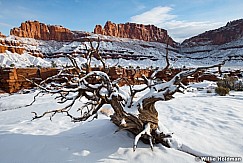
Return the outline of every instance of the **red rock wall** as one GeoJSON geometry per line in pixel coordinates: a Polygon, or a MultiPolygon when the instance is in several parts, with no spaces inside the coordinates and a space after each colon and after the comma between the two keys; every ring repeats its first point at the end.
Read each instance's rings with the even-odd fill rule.
{"type": "Polygon", "coordinates": [[[7,36],[3,35],[0,31],[0,38],[5,38],[7,36]]]}
{"type": "Polygon", "coordinates": [[[166,30],[159,28],[153,25],[147,25],[131,23],[121,24],[117,24],[110,22],[112,21],[107,21],[103,29],[101,25],[96,25],[94,32],[95,34],[99,34],[124,38],[138,39],[146,41],[158,42],[165,43],[167,42],[167,39],[169,39],[168,43],[172,46],[176,45],[172,38],[168,35],[166,30]]]}
{"type": "Polygon", "coordinates": [[[51,76],[57,74],[58,70],[57,69],[49,68],[42,68],[38,73],[38,69],[36,68],[7,68],[1,69],[0,67],[0,89],[1,89],[6,92],[11,93],[17,92],[18,91],[24,88],[31,88],[35,86],[31,83],[27,81],[26,81],[24,77],[31,79],[34,78],[39,78],[46,79],[46,78],[51,76]]]}
{"type": "Polygon", "coordinates": [[[0,53],[5,53],[6,49],[7,50],[13,53],[23,54],[24,50],[26,50],[22,47],[21,47],[19,42],[17,41],[9,41],[5,39],[0,39],[0,53]]]}
{"type": "MultiPolygon", "coordinates": [[[[45,79],[58,73],[58,69],[52,68],[42,68],[38,70],[37,68],[7,68],[1,69],[0,67],[0,89],[4,90],[5,92],[12,93],[16,92],[24,88],[31,88],[35,86],[31,83],[25,80],[24,76],[25,77],[29,79],[40,78],[44,80],[45,79]]],[[[154,71],[155,70],[147,69],[128,69],[120,67],[111,67],[109,70],[108,74],[111,80],[115,80],[119,78],[124,78],[127,80],[120,80],[118,84],[121,86],[129,84],[144,84],[144,81],[141,79],[143,75],[147,77],[151,76],[151,75],[154,71]]],[[[216,76],[212,75],[203,75],[202,76],[203,72],[198,72],[198,73],[189,78],[187,78],[182,81],[184,84],[188,84],[190,82],[196,82],[206,80],[213,81],[217,81],[218,79],[216,76]]],[[[158,72],[156,76],[159,79],[167,81],[171,79],[177,74],[180,72],[189,69],[169,69],[167,70],[158,72]]],[[[102,70],[102,68],[92,68],[93,71],[98,71],[102,70]]],[[[92,81],[90,82],[94,82],[96,81],[92,81]]]]}
{"type": "Polygon", "coordinates": [[[27,21],[23,23],[20,24],[22,25],[18,28],[14,28],[10,30],[10,35],[14,35],[20,37],[24,37],[37,39],[44,40],[49,40],[64,41],[68,41],[73,40],[74,36],[74,33],[68,29],[61,26],[47,25],[44,24],[37,21],[27,21]]]}
{"type": "Polygon", "coordinates": [[[204,45],[221,45],[238,39],[243,37],[243,19],[239,19],[241,20],[237,20],[230,22],[227,23],[226,26],[213,30],[207,31],[203,33],[186,40],[182,43],[182,47],[190,47],[204,45]]]}

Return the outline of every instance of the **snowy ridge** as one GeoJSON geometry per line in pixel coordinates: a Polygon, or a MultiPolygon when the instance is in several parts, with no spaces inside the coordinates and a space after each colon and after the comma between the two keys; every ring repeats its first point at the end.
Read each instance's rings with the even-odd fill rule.
{"type": "MultiPolygon", "coordinates": [[[[153,42],[147,42],[139,40],[135,40],[126,38],[120,38],[93,34],[88,38],[96,40],[99,36],[101,40],[99,50],[106,62],[108,66],[119,65],[125,67],[131,66],[144,68],[152,66],[155,67],[163,67],[166,65],[165,60],[166,48],[165,50],[166,45],[161,43],[153,42]]],[[[33,51],[37,53],[41,53],[45,55],[51,55],[59,53],[75,53],[82,54],[86,52],[84,44],[85,44],[89,47],[89,42],[81,42],[79,41],[67,42],[49,41],[37,40],[29,38],[21,38],[13,36],[10,36],[5,39],[12,40],[17,40],[21,42],[26,51],[23,55],[19,55],[8,52],[0,54],[0,66],[7,67],[13,64],[17,67],[35,66],[50,67],[52,62],[54,62],[59,66],[67,65],[70,64],[68,60],[64,58],[49,59],[45,58],[39,58],[31,56],[29,51],[33,51]]],[[[239,39],[239,40],[219,46],[210,46],[194,47],[190,49],[183,48],[179,49],[180,53],[176,52],[175,48],[170,47],[169,56],[173,67],[181,67],[185,66],[188,67],[203,66],[222,62],[223,60],[231,58],[231,61],[226,62],[226,66],[229,67],[242,68],[243,39],[239,39]],[[189,51],[197,53],[189,54],[184,54],[189,51]],[[201,52],[196,52],[197,51],[203,51],[201,52]]],[[[77,61],[80,65],[86,61],[81,57],[77,57],[77,61]]],[[[97,66],[101,64],[94,59],[92,63],[97,66]]],[[[97,41],[93,41],[94,46],[97,45],[97,41]]]]}
{"type": "Polygon", "coordinates": [[[194,53],[201,52],[207,52],[215,50],[224,50],[238,48],[242,50],[243,46],[243,38],[238,39],[231,42],[223,44],[224,45],[209,45],[207,44],[199,46],[189,47],[182,47],[180,50],[181,53],[196,54],[194,53]]]}

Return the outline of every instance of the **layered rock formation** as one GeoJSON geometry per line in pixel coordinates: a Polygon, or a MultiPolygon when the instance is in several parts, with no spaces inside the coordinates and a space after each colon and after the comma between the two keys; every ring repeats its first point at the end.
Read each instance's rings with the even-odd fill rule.
{"type": "Polygon", "coordinates": [[[203,33],[186,40],[182,42],[182,47],[192,47],[196,46],[213,45],[221,45],[239,39],[243,37],[243,19],[239,19],[239,20],[232,21],[227,23],[226,26],[213,30],[207,31],[203,33]]]}
{"type": "MultiPolygon", "coordinates": [[[[44,80],[51,76],[56,75],[59,71],[59,69],[55,68],[0,68],[0,89],[4,90],[5,92],[12,93],[16,92],[24,88],[31,88],[35,85],[25,80],[25,78],[29,78],[35,80],[36,80],[37,83],[40,82],[38,79],[42,78],[44,80]]],[[[148,69],[129,69],[120,67],[110,67],[109,72],[108,74],[111,80],[115,80],[119,78],[125,78],[128,80],[121,80],[117,83],[121,86],[127,85],[128,83],[131,84],[144,84],[144,80],[141,80],[142,76],[150,77],[154,70],[148,69]]],[[[182,71],[182,69],[169,69],[167,70],[158,72],[157,77],[166,80],[166,81],[171,80],[172,77],[182,71]]],[[[199,80],[199,76],[201,76],[202,72],[200,72],[196,75],[195,75],[191,78],[185,79],[182,81],[184,84],[188,84],[190,82],[195,82],[199,80]]],[[[97,71],[102,70],[102,68],[93,68],[92,71],[97,71]]],[[[210,80],[210,77],[206,79],[210,80]]]]}
{"type": "Polygon", "coordinates": [[[65,41],[69,41],[74,39],[74,33],[68,29],[61,26],[52,25],[48,25],[41,23],[37,21],[27,21],[23,23],[20,24],[22,25],[18,28],[14,28],[10,30],[10,35],[15,35],[15,36],[31,38],[43,40],[48,40],[65,41]]]}
{"type": "Polygon", "coordinates": [[[153,25],[147,25],[131,23],[121,24],[117,24],[110,22],[112,21],[107,21],[103,29],[101,25],[96,25],[94,32],[95,34],[99,34],[124,38],[138,39],[141,40],[155,42],[167,43],[167,38],[168,40],[169,45],[174,46],[175,46],[175,43],[172,38],[168,35],[166,30],[159,28],[153,25]]]}
{"type": "Polygon", "coordinates": [[[0,89],[1,89],[6,92],[11,93],[17,92],[18,91],[24,88],[33,88],[34,85],[30,82],[28,82],[25,78],[33,79],[34,80],[36,78],[42,78],[43,80],[58,73],[58,69],[52,68],[40,68],[42,69],[34,68],[0,68],[0,89]]]}
{"type": "Polygon", "coordinates": [[[3,39],[0,39],[0,53],[5,53],[6,49],[7,50],[13,53],[23,54],[23,53],[25,49],[22,47],[21,46],[20,42],[16,40],[12,40],[10,41],[5,39],[5,38],[1,38],[3,39]]]}
{"type": "Polygon", "coordinates": [[[5,38],[7,36],[3,35],[0,31],[0,38],[5,38]]]}

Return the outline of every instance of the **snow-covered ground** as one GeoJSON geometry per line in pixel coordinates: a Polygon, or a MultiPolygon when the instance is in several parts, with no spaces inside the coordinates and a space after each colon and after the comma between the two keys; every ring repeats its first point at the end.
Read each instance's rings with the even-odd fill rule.
{"type": "MultiPolygon", "coordinates": [[[[216,83],[206,82],[195,84],[184,94],[176,94],[174,99],[168,101],[156,103],[156,107],[159,113],[160,126],[164,131],[173,132],[173,137],[171,141],[173,148],[167,148],[160,145],[155,145],[154,152],[150,150],[149,146],[139,141],[137,150],[134,153],[132,147],[133,146],[134,136],[124,131],[113,134],[118,128],[104,115],[99,112],[99,118],[91,122],[77,123],[70,122],[70,119],[62,115],[57,115],[50,121],[48,117],[31,121],[32,111],[40,113],[51,109],[55,109],[61,107],[55,101],[53,96],[47,94],[41,97],[31,106],[25,107],[25,105],[30,103],[37,91],[34,91],[28,94],[21,94],[17,93],[10,96],[7,94],[0,94],[0,163],[25,162],[55,163],[68,162],[161,162],[186,162],[195,162],[194,156],[181,151],[185,151],[202,156],[221,156],[242,157],[243,149],[243,112],[242,108],[243,96],[243,92],[230,92],[230,95],[224,97],[218,96],[213,93],[206,93],[208,89],[212,89],[216,83]]],[[[134,67],[138,66],[142,68],[151,67],[163,67],[166,65],[165,60],[165,45],[158,43],[127,39],[123,39],[103,36],[107,41],[100,42],[100,51],[105,53],[112,51],[113,54],[126,55],[152,56],[158,60],[145,59],[141,60],[111,59],[105,60],[108,66],[120,65],[124,67],[132,66],[134,67]]],[[[235,60],[226,63],[223,69],[243,69],[242,58],[243,48],[234,48],[227,50],[217,49],[207,53],[181,54],[174,52],[170,52],[171,66],[176,67],[192,67],[212,65],[230,57],[235,60]]],[[[7,67],[13,64],[17,67],[35,66],[50,67],[53,61],[59,66],[70,64],[66,58],[50,59],[44,59],[35,57],[30,55],[26,52],[21,55],[7,51],[0,54],[0,66],[7,67]]],[[[83,44],[79,42],[66,43],[53,41],[45,41],[22,38],[16,38],[22,42],[25,48],[31,50],[40,51],[44,53],[66,52],[75,51],[79,52],[85,49],[83,44]]],[[[76,57],[78,65],[86,62],[83,57],[76,57]]],[[[94,59],[92,65],[99,65],[100,63],[94,59]]],[[[82,101],[73,107],[79,107],[84,103],[82,101]]],[[[124,91],[128,91],[128,87],[123,87],[124,91]]],[[[16,39],[11,36],[7,39],[16,39]]],[[[104,108],[110,109],[109,105],[104,108]]],[[[132,114],[137,111],[131,110],[132,114]]],[[[137,98],[142,95],[138,94],[137,98]]],[[[242,45],[242,41],[238,44],[242,45]]]]}
{"type": "MultiPolygon", "coordinates": [[[[156,107],[159,113],[160,127],[174,133],[171,142],[175,148],[167,148],[160,145],[155,145],[153,152],[148,145],[139,141],[137,150],[134,153],[132,147],[133,146],[134,136],[124,131],[114,134],[117,128],[106,116],[100,113],[98,119],[90,122],[78,123],[72,123],[69,118],[62,115],[57,115],[50,121],[48,117],[31,121],[32,111],[40,113],[61,106],[55,102],[54,97],[48,94],[38,98],[32,106],[22,107],[31,102],[37,91],[27,94],[14,94],[10,96],[7,94],[0,94],[0,162],[7,163],[17,162],[60,163],[73,162],[77,163],[82,162],[145,162],[184,163],[196,162],[194,157],[179,150],[181,149],[201,155],[214,156],[221,156],[242,157],[243,149],[243,110],[242,106],[243,98],[243,92],[232,92],[227,96],[218,96],[213,93],[206,93],[208,89],[212,89],[216,83],[206,82],[193,84],[186,94],[175,94],[175,98],[169,101],[157,102],[156,107]]],[[[76,107],[83,105],[81,101],[76,107]]],[[[109,105],[104,107],[110,109],[109,105]]],[[[127,90],[127,86],[122,89],[127,90]]]]}

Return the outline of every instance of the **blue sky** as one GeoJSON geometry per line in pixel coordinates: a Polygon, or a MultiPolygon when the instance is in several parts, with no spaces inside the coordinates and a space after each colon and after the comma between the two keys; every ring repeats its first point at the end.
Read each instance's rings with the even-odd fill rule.
{"type": "Polygon", "coordinates": [[[11,28],[20,26],[21,22],[28,20],[37,20],[46,24],[61,25],[72,30],[82,30],[92,32],[96,24],[104,25],[107,20],[117,23],[122,23],[131,22],[147,24],[153,24],[157,26],[168,30],[169,34],[177,41],[181,41],[186,38],[196,35],[207,30],[214,29],[224,25],[229,21],[237,19],[243,18],[243,0],[0,0],[0,30],[3,34],[8,35],[11,28]]]}

